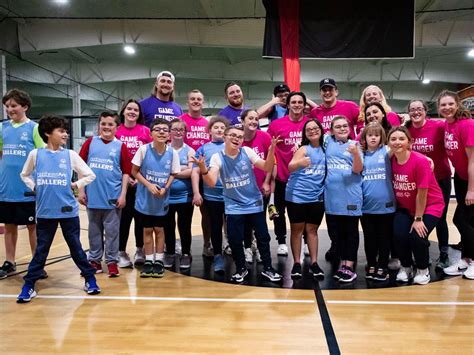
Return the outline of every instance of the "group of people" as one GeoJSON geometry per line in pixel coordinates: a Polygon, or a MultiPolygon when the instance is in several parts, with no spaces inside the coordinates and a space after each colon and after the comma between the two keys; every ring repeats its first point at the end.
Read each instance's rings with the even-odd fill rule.
{"type": "Polygon", "coordinates": [[[341,282],[352,282],[357,276],[355,269],[359,244],[358,223],[362,224],[367,262],[366,279],[388,281],[389,257],[400,262],[397,281],[424,284],[430,282],[428,234],[436,227],[440,253],[437,265],[447,274],[474,278],[474,122],[454,92],[444,91],[438,97],[438,112],[444,120],[427,119],[427,105],[420,100],[412,100],[408,107],[409,120],[405,122],[390,109],[380,88],[372,85],[363,90],[360,105],[338,99],[337,83],[329,77],[320,82],[321,105],[316,105],[302,92],[291,92],[286,84],[276,85],[272,100],[258,109],[246,108],[241,87],[233,81],[225,86],[225,94],[229,105],[210,119],[203,117],[204,95],[198,90],[192,90],[187,97],[188,112],[184,114],[173,98],[175,78],[171,72],[165,71],[158,74],[151,96],[140,102],[130,98],[118,113],[104,111],[99,115],[97,135],[86,139],[78,154],[63,147],[67,139],[67,121],[57,116],[42,117],[38,125],[27,118],[26,113],[31,106],[29,95],[17,89],[10,90],[3,99],[9,120],[2,122],[0,174],[0,222],[5,224],[6,260],[0,270],[0,279],[16,272],[15,257],[18,225],[27,225],[33,254],[18,302],[28,302],[36,295],[35,282],[48,276],[43,267],[59,223],[74,260],[85,280],[85,291],[91,295],[101,292],[94,275],[103,272],[104,257],[109,277],[119,277],[119,269],[142,265],[140,277],[159,278],[177,262],[182,270],[191,268],[191,222],[195,205],[201,208],[204,256],[212,257],[214,272],[224,273],[224,252],[232,253],[236,268],[231,281],[242,283],[248,273],[246,262],[262,261],[262,276],[275,283],[283,278],[272,267],[266,210],[273,221],[279,255],[288,255],[285,209],[290,222],[290,241],[294,262],[291,272],[292,279],[302,277],[302,252],[305,248],[311,259],[310,273],[317,278],[325,275],[318,263],[318,229],[325,213],[331,246],[325,257],[339,264],[334,276],[341,282]],[[457,204],[453,222],[461,234],[462,258],[454,263],[449,262],[446,214],[451,190],[451,171],[448,158],[455,168],[454,181],[457,204]],[[88,231],[90,251],[85,255],[79,237],[78,202],[86,206],[89,223],[88,231]],[[132,261],[126,249],[133,219],[136,250],[132,261]],[[176,220],[182,248],[178,261],[176,250],[176,220]],[[261,118],[268,118],[270,123],[266,132],[259,127],[261,118]],[[72,170],[80,178],[72,183],[72,170]],[[72,192],[75,188],[78,192],[77,201],[72,192]],[[25,184],[17,184],[19,176],[25,184]]]}

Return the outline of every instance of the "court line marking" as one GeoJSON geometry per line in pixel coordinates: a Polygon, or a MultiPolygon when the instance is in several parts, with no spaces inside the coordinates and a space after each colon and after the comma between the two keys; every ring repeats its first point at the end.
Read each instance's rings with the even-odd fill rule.
{"type": "MultiPolygon", "coordinates": [[[[279,299],[239,298],[211,298],[189,297],[173,297],[121,296],[93,295],[39,295],[34,298],[45,299],[55,299],[86,300],[90,299],[99,300],[152,301],[174,302],[178,301],[183,302],[217,302],[240,303],[271,303],[304,304],[315,304],[317,300],[306,300],[298,299],[294,300],[290,299],[279,299]]],[[[351,304],[355,305],[359,304],[364,305],[428,305],[451,306],[474,306],[474,302],[426,302],[404,301],[355,301],[325,300],[326,303],[333,304],[351,304]]],[[[17,295],[9,294],[0,294],[0,299],[17,298],[17,295]]]]}
{"type": "Polygon", "coordinates": [[[358,301],[354,300],[326,300],[326,303],[331,304],[336,304],[359,305],[416,305],[427,306],[431,305],[450,306],[474,306],[474,302],[465,302],[461,301],[457,302],[447,301],[366,301],[362,300],[358,301]]]}

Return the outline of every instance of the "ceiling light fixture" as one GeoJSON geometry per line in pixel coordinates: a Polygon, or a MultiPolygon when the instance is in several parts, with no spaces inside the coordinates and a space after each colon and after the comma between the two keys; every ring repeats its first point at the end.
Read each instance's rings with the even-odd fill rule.
{"type": "Polygon", "coordinates": [[[70,1],[68,0],[54,0],[53,2],[59,5],[64,5],[68,3],[70,1]]]}
{"type": "Polygon", "coordinates": [[[424,79],[423,79],[422,83],[424,84],[428,84],[432,81],[431,80],[426,78],[424,79]]]}
{"type": "Polygon", "coordinates": [[[468,55],[467,53],[468,57],[474,58],[474,48],[470,50],[469,49],[468,55]]]}
{"type": "Polygon", "coordinates": [[[129,55],[134,55],[136,52],[135,48],[133,46],[129,45],[124,45],[123,50],[129,55]]]}

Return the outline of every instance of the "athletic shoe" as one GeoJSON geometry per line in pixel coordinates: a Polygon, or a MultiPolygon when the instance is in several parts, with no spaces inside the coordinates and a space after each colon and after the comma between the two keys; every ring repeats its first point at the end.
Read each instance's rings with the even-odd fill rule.
{"type": "Polygon", "coordinates": [[[158,260],[154,262],[152,268],[152,277],[155,278],[160,278],[164,276],[165,271],[165,267],[163,262],[164,261],[158,260]]]}
{"type": "Polygon", "coordinates": [[[304,244],[304,249],[303,247],[304,255],[306,256],[310,256],[310,254],[309,249],[307,244],[304,244]]]}
{"type": "Polygon", "coordinates": [[[37,294],[33,287],[32,287],[25,285],[22,288],[21,292],[18,296],[17,299],[17,303],[27,303],[31,301],[31,299],[37,296],[37,294]]]}
{"type": "Polygon", "coordinates": [[[351,282],[357,278],[357,274],[349,267],[346,266],[343,270],[342,274],[340,276],[339,281],[342,282],[347,283],[351,282]]]}
{"type": "Polygon", "coordinates": [[[16,264],[12,263],[8,261],[5,261],[0,269],[0,279],[3,279],[7,277],[11,274],[15,272],[16,272],[16,264]]]}
{"type": "Polygon", "coordinates": [[[134,256],[134,264],[135,266],[139,265],[143,265],[145,262],[145,255],[143,249],[144,248],[137,248],[135,253],[134,256]]]}
{"type": "Polygon", "coordinates": [[[342,276],[344,273],[344,271],[346,267],[345,265],[342,265],[338,270],[333,276],[336,280],[339,280],[342,276]]]}
{"type": "Polygon", "coordinates": [[[149,260],[146,260],[140,273],[140,277],[145,278],[147,278],[152,277],[153,273],[153,261],[149,260]]]}
{"type": "Polygon", "coordinates": [[[282,256],[288,256],[288,248],[286,244],[279,244],[277,250],[277,255],[282,256]]]}
{"type": "Polygon", "coordinates": [[[416,274],[413,280],[414,285],[415,284],[424,285],[429,283],[430,281],[430,276],[429,269],[427,268],[425,269],[417,269],[416,274]]]}
{"type": "Polygon", "coordinates": [[[274,219],[279,217],[279,213],[275,205],[273,204],[269,204],[267,209],[268,211],[269,218],[270,220],[274,220],[274,219]]]}
{"type": "Polygon", "coordinates": [[[401,264],[399,259],[397,258],[393,258],[389,260],[388,266],[387,266],[389,270],[399,270],[401,268],[401,264]]]}
{"type": "Polygon", "coordinates": [[[265,277],[269,280],[273,282],[276,282],[281,281],[282,277],[281,275],[277,273],[274,269],[270,267],[270,268],[267,269],[262,271],[261,274],[261,275],[265,277]]]}
{"type": "Polygon", "coordinates": [[[397,272],[396,281],[403,282],[408,282],[412,277],[413,279],[413,271],[412,267],[405,267],[401,266],[398,273],[397,272]]]}
{"type": "Polygon", "coordinates": [[[41,275],[40,278],[41,279],[47,279],[49,276],[47,272],[45,271],[47,270],[43,270],[41,275]]]}
{"type": "Polygon", "coordinates": [[[311,265],[309,269],[310,273],[316,278],[320,277],[324,277],[324,272],[319,266],[317,262],[312,264],[311,265]]]}
{"type": "Polygon", "coordinates": [[[232,251],[230,245],[228,244],[223,247],[223,252],[227,255],[232,255],[232,251]]]}
{"type": "Polygon", "coordinates": [[[238,283],[242,283],[247,275],[248,275],[248,270],[246,269],[244,269],[239,272],[234,273],[231,278],[232,281],[238,283]]]}
{"type": "Polygon", "coordinates": [[[213,248],[211,245],[207,246],[203,245],[203,247],[202,256],[207,257],[214,257],[213,248]]]}
{"type": "Polygon", "coordinates": [[[165,268],[170,268],[174,266],[175,264],[175,254],[169,254],[165,253],[164,258],[164,259],[163,263],[165,268]]]}
{"type": "Polygon", "coordinates": [[[92,261],[90,261],[90,266],[94,269],[96,274],[102,273],[103,271],[103,270],[102,266],[100,262],[92,261]]]}
{"type": "Polygon", "coordinates": [[[251,248],[245,248],[244,252],[245,256],[245,261],[248,263],[252,263],[253,261],[253,253],[251,248]]]}
{"type": "Polygon", "coordinates": [[[108,277],[114,278],[119,276],[120,275],[119,272],[117,265],[117,263],[113,262],[108,264],[107,263],[108,273],[108,277]]]}
{"type": "Polygon", "coordinates": [[[294,263],[294,264],[291,271],[291,278],[294,279],[298,279],[302,277],[302,267],[300,263],[294,263]]]}
{"type": "Polygon", "coordinates": [[[379,268],[378,268],[376,273],[374,274],[373,279],[376,281],[385,281],[389,279],[389,275],[387,269],[379,268]]]}
{"type": "Polygon", "coordinates": [[[474,280],[474,261],[471,261],[468,267],[464,273],[463,274],[463,278],[470,279],[470,280],[474,280]]]}
{"type": "Polygon", "coordinates": [[[188,269],[191,267],[192,257],[190,254],[184,254],[180,256],[180,269],[188,269]]]}
{"type": "Polygon", "coordinates": [[[223,273],[224,271],[224,258],[222,254],[218,254],[214,256],[214,272],[219,273],[223,273]]]}
{"type": "Polygon", "coordinates": [[[462,251],[462,246],[463,248],[462,242],[460,242],[456,244],[450,244],[449,247],[451,247],[453,249],[460,251],[462,251]]]}
{"type": "Polygon", "coordinates": [[[454,276],[458,275],[462,275],[467,269],[469,265],[466,261],[466,260],[461,258],[457,262],[452,265],[448,267],[443,269],[443,272],[448,275],[454,276]]]}
{"type": "Polygon", "coordinates": [[[437,260],[435,268],[438,269],[442,269],[446,268],[450,266],[449,257],[447,253],[443,252],[441,252],[439,257],[437,260]]]}
{"type": "Polygon", "coordinates": [[[119,257],[118,266],[121,268],[133,268],[133,266],[128,254],[124,251],[119,251],[119,257]]]}
{"type": "Polygon", "coordinates": [[[95,277],[91,277],[85,282],[84,291],[88,292],[87,293],[87,294],[92,295],[99,294],[101,291],[98,285],[97,285],[95,277]]]}
{"type": "Polygon", "coordinates": [[[255,252],[255,258],[257,262],[257,263],[261,263],[262,261],[262,259],[260,253],[258,249],[255,249],[254,254],[255,252]]]}
{"type": "Polygon", "coordinates": [[[365,278],[370,280],[374,279],[375,274],[376,272],[375,267],[371,267],[373,266],[369,267],[367,272],[365,278]]]}

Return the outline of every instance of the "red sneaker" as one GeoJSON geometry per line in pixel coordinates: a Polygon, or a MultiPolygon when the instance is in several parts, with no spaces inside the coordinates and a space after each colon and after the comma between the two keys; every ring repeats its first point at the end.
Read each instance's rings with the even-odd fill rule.
{"type": "Polygon", "coordinates": [[[111,263],[107,265],[108,269],[108,276],[112,278],[113,277],[118,277],[120,275],[119,272],[117,265],[117,263],[111,263]]]}
{"type": "Polygon", "coordinates": [[[101,263],[99,263],[95,261],[90,261],[90,265],[95,269],[95,273],[98,274],[103,272],[102,266],[101,263]]]}

